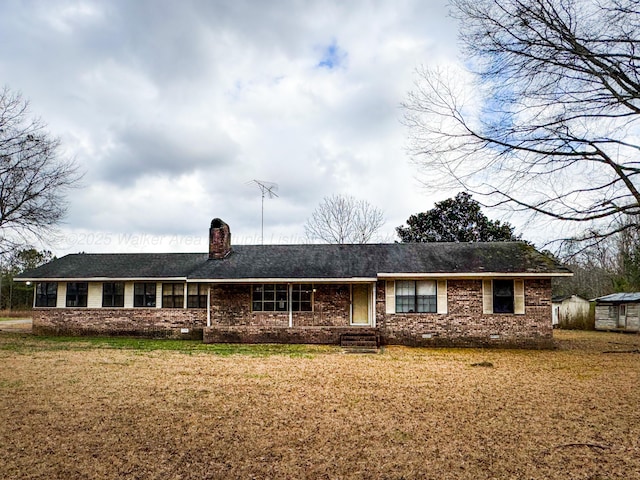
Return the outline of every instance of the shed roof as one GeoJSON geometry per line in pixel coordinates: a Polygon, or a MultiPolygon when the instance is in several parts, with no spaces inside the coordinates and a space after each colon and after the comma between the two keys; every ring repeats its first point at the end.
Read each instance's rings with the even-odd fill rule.
{"type": "Polygon", "coordinates": [[[569,299],[576,299],[581,300],[585,302],[589,302],[589,300],[579,295],[574,294],[572,295],[561,295],[553,296],[552,299],[552,303],[561,303],[569,299]]]}
{"type": "Polygon", "coordinates": [[[232,252],[223,259],[209,259],[207,253],[127,254],[71,254],[17,276],[18,280],[105,278],[182,278],[198,281],[266,279],[330,279],[371,278],[407,274],[432,274],[479,275],[494,273],[542,276],[571,275],[571,271],[523,242],[491,242],[487,243],[412,243],[348,245],[241,245],[232,247],[232,252]]]}
{"type": "Polygon", "coordinates": [[[598,303],[629,303],[640,302],[640,292],[635,292],[631,293],[616,293],[596,298],[595,301],[598,303]]]}

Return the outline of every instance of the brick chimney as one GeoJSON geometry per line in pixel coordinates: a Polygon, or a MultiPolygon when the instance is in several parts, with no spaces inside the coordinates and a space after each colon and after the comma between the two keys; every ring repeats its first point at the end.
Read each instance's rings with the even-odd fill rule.
{"type": "Polygon", "coordinates": [[[218,218],[214,218],[211,223],[209,234],[209,259],[220,259],[224,258],[231,253],[231,236],[229,227],[225,222],[218,218]]]}

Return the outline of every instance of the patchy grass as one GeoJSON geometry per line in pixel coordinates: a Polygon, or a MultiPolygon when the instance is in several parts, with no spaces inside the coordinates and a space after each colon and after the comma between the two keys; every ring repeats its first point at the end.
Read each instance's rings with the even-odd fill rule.
{"type": "Polygon", "coordinates": [[[640,343],[638,335],[557,331],[558,350],[549,351],[387,348],[379,355],[344,355],[334,347],[201,345],[194,342],[149,341],[85,338],[69,339],[0,333],[0,479],[105,478],[199,479],[204,478],[420,478],[431,479],[526,478],[617,479],[640,478],[640,354],[602,352],[634,350],[640,343]]]}
{"type": "Polygon", "coordinates": [[[20,353],[27,354],[39,351],[53,351],[64,350],[83,351],[99,349],[131,350],[138,353],[151,352],[161,350],[179,352],[184,354],[203,353],[223,356],[238,355],[244,355],[256,357],[264,357],[274,355],[284,355],[292,357],[308,357],[318,354],[335,353],[339,351],[338,347],[321,345],[291,345],[269,344],[254,345],[232,344],[218,344],[206,345],[200,341],[192,340],[148,339],[123,337],[90,337],[33,336],[28,334],[5,334],[0,339],[0,350],[8,350],[20,353]]]}

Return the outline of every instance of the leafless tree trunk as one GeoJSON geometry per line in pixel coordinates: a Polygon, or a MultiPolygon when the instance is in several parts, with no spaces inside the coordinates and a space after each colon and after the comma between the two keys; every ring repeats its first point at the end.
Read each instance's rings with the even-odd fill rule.
{"type": "Polygon", "coordinates": [[[6,86],[0,93],[0,254],[26,243],[34,237],[41,238],[52,230],[61,220],[66,212],[67,204],[65,200],[65,193],[80,180],[77,168],[73,161],[61,158],[59,153],[60,143],[58,139],[50,136],[41,120],[30,117],[28,102],[18,94],[11,93],[6,86]]]}
{"type": "Polygon", "coordinates": [[[384,223],[383,212],[364,200],[356,200],[353,196],[339,195],[334,195],[329,197],[325,197],[307,221],[304,228],[307,238],[312,241],[320,241],[326,243],[349,244],[361,244],[368,243],[384,223]]]}
{"type": "Polygon", "coordinates": [[[429,183],[436,188],[463,188],[485,196],[485,204],[507,206],[564,221],[580,222],[586,237],[599,240],[631,226],[620,219],[640,213],[640,1],[630,0],[452,0],[453,15],[460,20],[460,36],[465,47],[467,72],[471,82],[464,87],[460,84],[461,74],[425,67],[419,70],[415,87],[403,105],[414,159],[429,176],[429,183]]]}

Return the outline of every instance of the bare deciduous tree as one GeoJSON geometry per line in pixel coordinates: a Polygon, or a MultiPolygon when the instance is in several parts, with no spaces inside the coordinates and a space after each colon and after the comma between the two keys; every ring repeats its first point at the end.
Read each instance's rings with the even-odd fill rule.
{"type": "Polygon", "coordinates": [[[356,199],[352,196],[344,195],[334,195],[329,197],[325,197],[304,225],[305,233],[308,239],[313,241],[318,240],[325,243],[344,244],[352,243],[359,244],[368,243],[384,223],[383,212],[366,201],[356,199]]]}
{"type": "Polygon", "coordinates": [[[415,88],[404,103],[405,123],[409,126],[412,156],[436,188],[462,188],[485,197],[485,204],[506,206],[586,226],[590,239],[602,239],[631,224],[619,220],[640,214],[640,1],[630,0],[451,0],[453,15],[460,20],[462,39],[472,88],[459,88],[460,75],[447,75],[447,71],[425,68],[419,70],[415,88]]]}
{"type": "Polygon", "coordinates": [[[41,119],[31,117],[28,103],[20,94],[12,93],[6,86],[0,93],[0,254],[27,242],[30,237],[41,238],[55,227],[65,215],[67,207],[65,195],[69,188],[75,185],[80,177],[74,161],[60,157],[60,139],[51,137],[41,119]]]}

